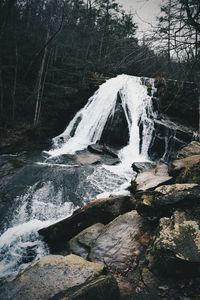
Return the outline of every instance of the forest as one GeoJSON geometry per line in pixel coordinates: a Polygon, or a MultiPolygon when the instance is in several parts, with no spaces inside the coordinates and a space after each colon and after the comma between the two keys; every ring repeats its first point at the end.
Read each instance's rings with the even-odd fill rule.
{"type": "Polygon", "coordinates": [[[200,300],[200,0],[0,0],[0,300],[200,300]],[[140,10],[138,3],[144,7],[144,20],[139,16],[140,10]],[[159,1],[158,12],[149,10],[149,3],[155,8],[159,1]]]}
{"type": "MultiPolygon", "coordinates": [[[[199,22],[200,14],[200,4],[198,0],[166,0],[162,3],[160,16],[148,32],[138,34],[138,27],[134,20],[134,15],[125,11],[115,0],[1,0],[0,5],[0,122],[1,137],[7,130],[26,125],[32,128],[37,128],[52,122],[54,127],[62,116],[62,108],[70,102],[68,113],[70,119],[79,106],[80,99],[88,96],[88,79],[98,73],[108,76],[124,73],[137,76],[160,77],[199,82],[200,46],[200,26],[199,22]],[[78,91],[79,100],[75,101],[74,94],[78,91]]],[[[57,127],[63,127],[64,123],[57,127]]]]}

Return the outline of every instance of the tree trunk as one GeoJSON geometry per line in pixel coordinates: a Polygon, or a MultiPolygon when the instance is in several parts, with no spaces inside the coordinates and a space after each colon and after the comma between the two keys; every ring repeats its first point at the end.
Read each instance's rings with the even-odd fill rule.
{"type": "MultiPolygon", "coordinates": [[[[40,103],[42,99],[41,100],[42,84],[42,79],[44,71],[45,64],[46,60],[47,52],[48,50],[46,45],[44,52],[42,60],[41,65],[38,76],[37,85],[37,93],[35,109],[34,118],[34,126],[37,126],[40,114],[40,108],[41,104],[40,103]]],[[[48,29],[47,36],[47,42],[49,38],[49,31],[48,29]]]]}

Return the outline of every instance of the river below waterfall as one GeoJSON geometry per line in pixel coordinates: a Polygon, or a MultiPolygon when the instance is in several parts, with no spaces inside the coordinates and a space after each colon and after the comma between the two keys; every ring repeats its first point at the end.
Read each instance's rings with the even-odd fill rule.
{"type": "MultiPolygon", "coordinates": [[[[48,248],[42,241],[38,234],[38,230],[71,215],[75,208],[79,207],[94,197],[99,197],[114,193],[129,193],[125,190],[134,174],[130,165],[135,161],[148,161],[148,149],[151,141],[154,119],[158,116],[153,110],[152,97],[148,95],[146,86],[142,84],[140,78],[125,75],[121,75],[105,82],[89,100],[86,106],[78,112],[67,128],[64,133],[54,139],[52,148],[41,153],[29,153],[19,154],[15,156],[7,155],[0,156],[0,162],[2,169],[2,179],[0,196],[1,200],[0,247],[0,277],[14,276],[31,262],[48,253],[48,248]],[[119,96],[121,100],[121,104],[128,128],[128,143],[118,151],[120,163],[112,166],[102,162],[98,164],[81,164],[72,158],[78,151],[86,149],[88,145],[98,142],[109,120],[113,120],[119,96]],[[22,159],[24,165],[13,170],[11,166],[17,159],[22,159]]],[[[119,128],[119,134],[123,135],[123,128],[119,128]]],[[[151,84],[153,90],[153,80],[151,84]]]]}
{"type": "MultiPolygon", "coordinates": [[[[124,188],[123,186],[128,181],[125,177],[114,174],[100,165],[81,165],[71,161],[65,163],[61,163],[54,158],[54,162],[48,163],[43,161],[42,156],[35,161],[25,161],[25,166],[14,172],[15,173],[6,180],[6,187],[1,192],[1,198],[5,199],[3,208],[1,211],[1,219],[0,228],[1,232],[0,243],[0,279],[10,275],[14,275],[20,270],[26,267],[28,263],[41,257],[48,254],[48,249],[41,240],[37,232],[38,230],[66,217],[72,214],[75,208],[82,206],[83,204],[101,194],[105,195],[124,188]]],[[[13,157],[7,156],[0,156],[0,163],[9,164],[10,159],[12,163],[13,157]]]]}

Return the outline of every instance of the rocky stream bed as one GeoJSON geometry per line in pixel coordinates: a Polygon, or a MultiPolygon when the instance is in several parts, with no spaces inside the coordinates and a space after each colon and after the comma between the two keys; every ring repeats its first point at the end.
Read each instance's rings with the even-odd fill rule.
{"type": "MultiPolygon", "coordinates": [[[[133,164],[133,168],[137,174],[130,185],[131,195],[113,196],[93,200],[77,210],[71,216],[38,231],[40,235],[50,249],[49,255],[44,257],[32,264],[13,279],[2,282],[0,288],[1,300],[14,299],[25,300],[29,299],[90,300],[140,299],[151,300],[161,299],[178,300],[200,299],[200,146],[200,142],[194,141],[177,152],[175,159],[168,164],[158,163],[153,165],[140,163],[133,164]]],[[[97,157],[92,156],[90,162],[96,163],[97,157]]]]}

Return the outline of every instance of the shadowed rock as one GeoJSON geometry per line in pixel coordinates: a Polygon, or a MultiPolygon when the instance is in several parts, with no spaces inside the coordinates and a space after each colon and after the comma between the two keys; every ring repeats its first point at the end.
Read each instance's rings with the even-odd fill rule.
{"type": "Polygon", "coordinates": [[[182,207],[181,208],[194,206],[196,204],[200,203],[200,186],[196,184],[175,184],[171,185],[166,185],[159,187],[154,191],[150,191],[142,192],[136,194],[136,209],[140,215],[150,218],[155,218],[153,217],[159,218],[165,216],[170,216],[176,208],[182,207]]]}
{"type": "Polygon", "coordinates": [[[171,218],[164,218],[160,220],[160,224],[158,234],[153,246],[153,250],[152,253],[154,257],[153,260],[153,265],[161,271],[174,276],[188,277],[189,276],[200,276],[200,231],[199,222],[196,220],[191,220],[191,217],[185,212],[180,211],[176,211],[171,218]]]}
{"type": "Polygon", "coordinates": [[[184,147],[180,149],[177,153],[177,158],[185,158],[189,156],[198,155],[200,155],[200,142],[196,141],[192,141],[191,143],[184,147]]]}

